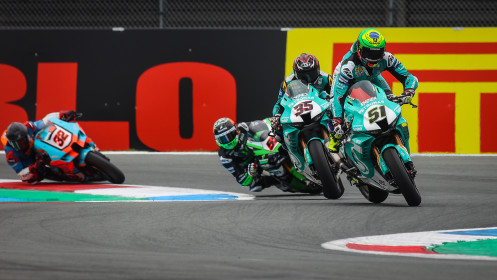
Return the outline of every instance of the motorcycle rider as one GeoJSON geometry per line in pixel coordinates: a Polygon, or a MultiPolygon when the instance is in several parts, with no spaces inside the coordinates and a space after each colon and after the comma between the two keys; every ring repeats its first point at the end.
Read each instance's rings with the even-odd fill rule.
{"type": "Polygon", "coordinates": [[[349,87],[356,82],[364,80],[368,80],[383,89],[387,95],[388,99],[393,100],[397,99],[400,104],[410,103],[418,86],[418,79],[407,71],[401,62],[395,58],[393,54],[385,51],[386,42],[384,37],[378,30],[369,28],[364,30],[359,34],[358,38],[352,45],[350,51],[345,54],[342,60],[336,67],[333,74],[333,83],[332,83],[330,108],[333,118],[330,117],[329,128],[331,134],[329,147],[332,152],[336,152],[339,141],[344,134],[343,126],[343,107],[349,87]],[[403,84],[404,90],[400,97],[395,96],[392,92],[389,86],[381,74],[385,70],[391,73],[397,80],[403,84]]]}
{"type": "Polygon", "coordinates": [[[27,121],[23,123],[17,122],[12,122],[4,132],[2,135],[1,140],[5,150],[7,163],[12,167],[21,181],[35,184],[39,182],[47,176],[50,170],[46,168],[46,164],[41,157],[34,152],[33,147],[34,140],[33,138],[35,134],[46,126],[49,119],[54,117],[66,121],[73,121],[82,115],[71,110],[72,111],[61,111],[48,114],[42,119],[34,122],[30,121],[27,121]]]}
{"type": "Polygon", "coordinates": [[[282,108],[280,107],[281,100],[284,95],[286,91],[287,84],[292,81],[299,79],[306,83],[306,84],[310,84],[320,92],[324,92],[329,99],[332,82],[332,77],[325,72],[320,70],[320,65],[318,60],[313,54],[303,53],[296,57],[293,63],[293,71],[281,84],[278,95],[278,99],[276,103],[273,108],[273,116],[281,113],[282,108]]]}
{"type": "Polygon", "coordinates": [[[219,147],[218,154],[222,165],[234,176],[236,180],[242,187],[246,187],[253,192],[258,192],[273,185],[284,191],[289,188],[284,186],[276,179],[271,176],[262,175],[262,170],[260,166],[255,160],[254,154],[246,145],[247,139],[264,130],[268,130],[268,126],[262,120],[258,120],[250,122],[242,122],[235,124],[230,118],[220,118],[214,123],[213,130],[216,143],[219,147]]]}
{"type": "MultiPolygon", "coordinates": [[[[280,104],[282,99],[285,94],[288,83],[295,80],[300,80],[307,84],[311,85],[321,93],[321,97],[330,100],[330,93],[332,82],[332,76],[323,71],[320,70],[320,65],[318,60],[313,54],[303,53],[296,57],[293,63],[293,71],[281,84],[278,95],[278,99],[273,108],[273,124],[272,124],[275,134],[282,138],[281,126],[279,126],[279,119],[284,108],[280,104]]],[[[280,141],[285,149],[286,147],[282,141],[280,141]]]]}

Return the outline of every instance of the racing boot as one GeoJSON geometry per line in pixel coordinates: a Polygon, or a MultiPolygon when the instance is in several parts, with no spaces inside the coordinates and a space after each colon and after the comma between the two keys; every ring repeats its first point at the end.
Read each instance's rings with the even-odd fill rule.
{"type": "Polygon", "coordinates": [[[330,135],[329,141],[328,148],[331,152],[336,153],[338,152],[339,140],[341,139],[336,139],[336,138],[330,135]]]}
{"type": "Polygon", "coordinates": [[[275,185],[279,182],[276,179],[270,176],[261,176],[259,180],[258,180],[250,186],[249,190],[252,192],[259,192],[263,190],[264,189],[268,188],[273,185],[275,185]]]}

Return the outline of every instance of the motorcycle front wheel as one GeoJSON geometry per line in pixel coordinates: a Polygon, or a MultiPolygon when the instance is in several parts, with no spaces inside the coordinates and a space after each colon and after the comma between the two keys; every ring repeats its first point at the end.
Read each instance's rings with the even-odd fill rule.
{"type": "Polygon", "coordinates": [[[125,177],[122,171],[109,161],[109,160],[99,153],[95,152],[89,152],[85,159],[85,163],[95,168],[105,176],[108,181],[115,184],[119,184],[124,183],[125,177]]]}
{"type": "Polygon", "coordinates": [[[421,197],[416,185],[414,183],[409,176],[406,168],[397,150],[393,146],[385,149],[383,153],[383,157],[387,166],[389,169],[394,179],[394,180],[401,192],[409,206],[418,206],[421,202],[421,197]]]}
{"type": "Polygon", "coordinates": [[[343,194],[343,188],[339,188],[336,180],[331,168],[331,164],[327,156],[323,145],[320,140],[317,139],[310,142],[308,146],[309,152],[313,162],[319,178],[322,183],[323,187],[323,195],[328,199],[336,199],[340,198],[343,194]]]}

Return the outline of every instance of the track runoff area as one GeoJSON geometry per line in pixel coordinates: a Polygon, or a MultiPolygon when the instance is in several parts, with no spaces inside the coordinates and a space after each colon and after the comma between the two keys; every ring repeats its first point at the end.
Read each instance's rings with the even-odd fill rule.
{"type": "MultiPolygon", "coordinates": [[[[36,185],[27,184],[16,180],[0,179],[0,203],[70,203],[105,202],[149,202],[214,201],[254,200],[255,196],[247,194],[197,189],[179,188],[163,186],[127,185],[99,184],[83,184],[51,182],[42,182],[36,185]]],[[[428,258],[451,259],[486,260],[497,261],[497,227],[484,228],[461,229],[405,233],[359,237],[329,241],[321,244],[322,248],[332,250],[380,255],[389,255],[428,258]]],[[[106,152],[118,154],[140,154],[140,152],[106,152]]],[[[194,154],[192,153],[165,153],[169,154],[194,154]]],[[[2,150],[0,154],[5,154],[2,150]]]]}

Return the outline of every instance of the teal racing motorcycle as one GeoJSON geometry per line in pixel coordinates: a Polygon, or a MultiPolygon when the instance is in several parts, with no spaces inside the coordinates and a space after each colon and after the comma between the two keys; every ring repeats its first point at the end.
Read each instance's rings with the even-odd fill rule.
{"type": "MultiPolygon", "coordinates": [[[[340,143],[339,153],[331,153],[335,166],[339,168],[339,175],[344,172],[352,184],[356,185],[365,198],[374,203],[381,203],[388,197],[389,193],[402,194],[409,206],[418,206],[421,202],[421,197],[414,180],[416,173],[410,153],[409,142],[409,132],[407,122],[401,115],[401,106],[405,104],[398,98],[391,100],[387,99],[385,92],[369,81],[360,81],[350,87],[344,103],[344,121],[346,128],[346,132],[340,143]]],[[[412,103],[407,103],[415,107],[412,103]]]]}
{"type": "Polygon", "coordinates": [[[325,145],[329,140],[329,134],[327,129],[328,115],[326,114],[329,103],[325,96],[311,85],[306,84],[299,80],[294,80],[287,84],[286,92],[280,103],[284,110],[281,115],[280,122],[283,133],[283,139],[288,149],[290,158],[297,171],[304,175],[307,179],[321,186],[324,196],[329,199],[338,199],[343,195],[344,189],[341,181],[337,181],[337,177],[330,154],[325,145]]]}

